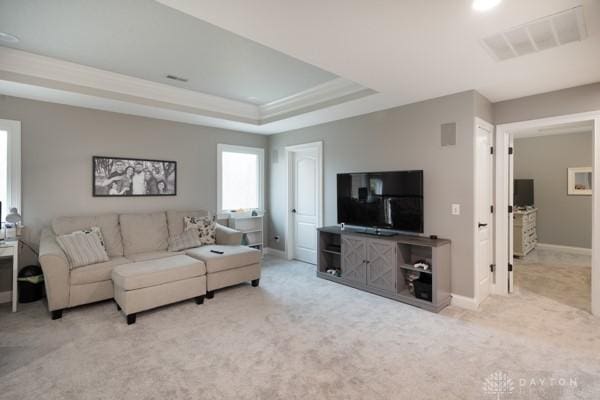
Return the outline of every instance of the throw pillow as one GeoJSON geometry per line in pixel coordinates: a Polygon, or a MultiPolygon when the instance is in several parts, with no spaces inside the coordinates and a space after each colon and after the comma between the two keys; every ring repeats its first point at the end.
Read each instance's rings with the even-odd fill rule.
{"type": "Polygon", "coordinates": [[[95,233],[98,237],[103,247],[106,249],[105,242],[100,228],[96,226],[94,226],[88,229],[84,229],[72,232],[70,233],[81,233],[88,234],[95,233]]]}
{"type": "Polygon", "coordinates": [[[206,217],[184,217],[185,229],[186,231],[191,230],[196,230],[200,241],[204,245],[216,244],[216,224],[215,217],[206,217]]]}
{"type": "Polygon", "coordinates": [[[69,261],[71,269],[92,264],[109,261],[100,230],[97,226],[92,228],[58,236],[56,240],[65,253],[69,261]]]}
{"type": "Polygon", "coordinates": [[[177,236],[169,238],[169,245],[168,250],[173,252],[185,250],[191,248],[202,246],[198,233],[195,229],[185,231],[181,234],[177,236]]]}

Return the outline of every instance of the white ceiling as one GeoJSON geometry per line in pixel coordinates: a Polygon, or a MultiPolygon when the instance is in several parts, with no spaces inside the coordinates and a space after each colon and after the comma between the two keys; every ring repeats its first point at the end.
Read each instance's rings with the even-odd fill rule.
{"type": "Polygon", "coordinates": [[[291,1],[269,0],[250,2],[243,0],[156,0],[165,4],[368,87],[379,92],[396,95],[399,103],[407,103],[466,90],[475,89],[494,102],[593,82],[600,81],[600,0],[503,0],[499,6],[485,13],[473,11],[470,0],[380,0],[376,1],[318,0],[291,1]],[[583,5],[589,36],[586,40],[526,56],[499,62],[490,58],[479,41],[482,37],[579,5],[583,5]]]}
{"type": "MultiPolygon", "coordinates": [[[[45,86],[34,94],[42,99],[47,95],[54,101],[72,104],[77,101],[67,94],[73,92],[85,97],[87,106],[175,120],[269,134],[308,126],[467,90],[477,90],[493,102],[600,81],[600,0],[503,0],[498,7],[485,13],[471,10],[471,0],[380,0],[376,2],[339,0],[316,1],[248,0],[156,0],[165,5],[339,76],[339,87],[328,85],[313,92],[305,91],[285,99],[288,109],[295,107],[296,113],[280,113],[277,119],[270,119],[265,113],[271,107],[250,109],[247,104],[219,100],[181,89],[177,92],[145,85],[138,95],[144,101],[135,101],[133,88],[139,89],[142,84],[128,85],[126,90],[116,87],[109,92],[93,82],[103,82],[101,70],[68,75],[88,77],[79,81],[63,76],[58,72],[75,69],[45,59],[39,65],[53,65],[33,72],[31,56],[10,54],[20,62],[3,63],[0,47],[0,92],[33,98],[32,87],[45,86]],[[495,61],[480,43],[480,39],[539,18],[583,4],[588,35],[586,39],[532,54],[503,61],[495,61]],[[163,104],[157,94],[169,92],[169,104],[163,104]],[[49,69],[56,72],[53,77],[44,77],[49,69]],[[327,101],[335,95],[344,101],[327,101]],[[123,100],[134,105],[123,106],[123,100]],[[360,88],[374,89],[367,93],[360,88]],[[67,81],[69,85],[58,84],[67,81]]],[[[58,15],[50,17],[50,26],[62,25],[64,17],[58,15]]],[[[121,76],[110,81],[124,83],[126,77],[121,76]]],[[[137,44],[132,42],[126,48],[133,48],[137,44]]],[[[0,22],[0,32],[5,30],[0,22]]]]}
{"type": "Polygon", "coordinates": [[[592,134],[594,129],[594,120],[577,122],[553,125],[541,128],[533,128],[525,129],[520,131],[514,132],[514,138],[526,138],[566,134],[587,133],[592,134]]]}
{"type": "Polygon", "coordinates": [[[272,102],[335,79],[335,75],[181,12],[149,0],[17,0],[0,0],[0,31],[11,33],[20,39],[19,43],[4,45],[29,52],[153,81],[240,101],[261,104],[272,102]],[[189,78],[187,84],[167,79],[168,74],[189,78]]]}

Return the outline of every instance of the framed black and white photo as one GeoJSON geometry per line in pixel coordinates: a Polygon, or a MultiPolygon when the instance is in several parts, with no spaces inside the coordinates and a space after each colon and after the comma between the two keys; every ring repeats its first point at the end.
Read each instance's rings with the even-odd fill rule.
{"type": "Polygon", "coordinates": [[[149,196],[175,196],[177,192],[177,165],[176,161],[153,160],[128,158],[93,156],[93,197],[126,197],[149,196]]]}
{"type": "Polygon", "coordinates": [[[592,167],[583,167],[581,168],[568,168],[568,195],[592,196],[592,167]]]}

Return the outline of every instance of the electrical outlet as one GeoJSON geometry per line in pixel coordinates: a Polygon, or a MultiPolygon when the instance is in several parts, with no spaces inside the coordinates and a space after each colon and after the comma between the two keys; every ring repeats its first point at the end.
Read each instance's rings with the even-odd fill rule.
{"type": "Polygon", "coordinates": [[[451,208],[452,215],[460,215],[460,204],[452,204],[452,210],[451,208]]]}

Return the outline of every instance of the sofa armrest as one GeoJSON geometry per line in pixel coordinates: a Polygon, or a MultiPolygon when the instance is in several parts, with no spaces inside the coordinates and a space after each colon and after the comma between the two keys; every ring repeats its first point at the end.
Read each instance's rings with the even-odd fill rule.
{"type": "Polygon", "coordinates": [[[43,271],[49,310],[52,311],[67,308],[69,303],[69,295],[70,269],[68,260],[63,251],[57,243],[55,234],[48,228],[42,231],[39,249],[39,261],[43,271]]]}
{"type": "Polygon", "coordinates": [[[216,243],[222,245],[240,245],[242,240],[243,233],[234,229],[218,224],[216,224],[216,243]]]}

